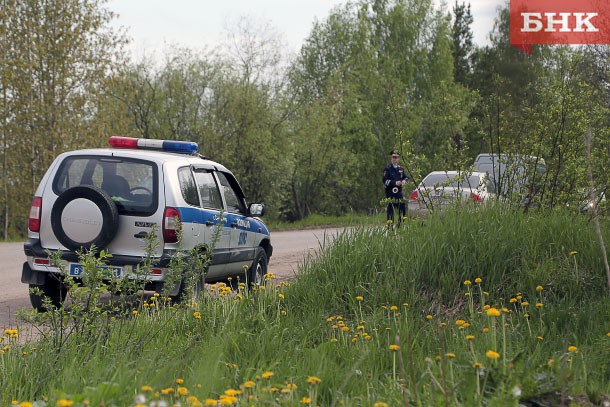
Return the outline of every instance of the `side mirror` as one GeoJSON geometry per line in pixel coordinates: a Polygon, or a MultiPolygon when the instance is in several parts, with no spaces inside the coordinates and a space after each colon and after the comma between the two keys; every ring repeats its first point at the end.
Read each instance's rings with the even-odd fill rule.
{"type": "Polygon", "coordinates": [[[265,205],[263,204],[251,204],[249,208],[249,215],[254,217],[263,216],[265,212],[265,205]]]}

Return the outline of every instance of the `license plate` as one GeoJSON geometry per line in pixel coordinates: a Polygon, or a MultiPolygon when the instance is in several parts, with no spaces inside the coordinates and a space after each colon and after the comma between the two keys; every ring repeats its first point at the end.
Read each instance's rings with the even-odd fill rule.
{"type": "MultiPolygon", "coordinates": [[[[121,267],[111,266],[102,266],[102,270],[104,278],[118,278],[122,276],[123,271],[121,267]]],[[[74,277],[82,277],[84,272],[84,268],[82,264],[71,263],[69,269],[69,276],[74,277]]]]}
{"type": "Polygon", "coordinates": [[[448,206],[451,202],[452,201],[448,198],[444,196],[431,196],[431,201],[433,205],[440,206],[448,206]]]}

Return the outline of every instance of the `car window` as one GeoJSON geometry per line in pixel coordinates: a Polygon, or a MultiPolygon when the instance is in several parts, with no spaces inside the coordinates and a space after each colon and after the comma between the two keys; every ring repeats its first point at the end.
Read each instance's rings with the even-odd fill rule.
{"type": "Polygon", "coordinates": [[[463,172],[459,177],[455,174],[440,173],[438,174],[429,174],[421,183],[426,187],[436,188],[447,187],[459,187],[478,188],[481,182],[479,175],[470,175],[469,177],[465,177],[463,172]]]}
{"type": "Polygon", "coordinates": [[[220,182],[224,195],[227,207],[228,212],[239,213],[246,214],[244,199],[243,201],[243,194],[236,181],[234,177],[229,174],[226,174],[221,172],[217,172],[218,178],[220,182]]]}
{"type": "Polygon", "coordinates": [[[202,206],[205,208],[209,208],[223,210],[222,202],[219,188],[213,176],[212,172],[205,170],[195,170],[194,174],[201,199],[202,206]]]}
{"type": "Polygon", "coordinates": [[[158,199],[157,182],[158,177],[156,164],[143,160],[103,156],[70,156],[63,160],[53,182],[53,191],[58,195],[70,188],[83,185],[94,186],[103,190],[107,193],[116,204],[120,214],[137,215],[149,215],[156,211],[158,199]]]}
{"type": "Polygon", "coordinates": [[[185,201],[190,205],[196,206],[200,206],[199,197],[197,191],[197,187],[191,171],[190,167],[183,167],[178,170],[179,183],[182,195],[185,201]]]}

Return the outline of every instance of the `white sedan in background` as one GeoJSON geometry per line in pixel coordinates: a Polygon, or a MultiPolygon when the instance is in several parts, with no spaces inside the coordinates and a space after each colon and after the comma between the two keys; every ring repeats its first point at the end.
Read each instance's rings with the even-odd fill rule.
{"type": "Polygon", "coordinates": [[[410,195],[408,202],[408,212],[410,217],[419,217],[427,215],[434,211],[440,211],[454,205],[462,205],[471,203],[476,205],[495,197],[493,183],[486,172],[446,171],[434,171],[427,175],[410,195]]]}

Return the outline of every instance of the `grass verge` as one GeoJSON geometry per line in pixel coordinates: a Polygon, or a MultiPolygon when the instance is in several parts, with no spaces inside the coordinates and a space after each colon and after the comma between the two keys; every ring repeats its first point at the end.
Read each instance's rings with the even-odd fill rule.
{"type": "Polygon", "coordinates": [[[561,213],[525,214],[489,210],[472,214],[456,212],[407,224],[397,231],[378,227],[355,228],[341,235],[316,259],[306,263],[295,283],[271,285],[237,293],[218,285],[198,301],[178,307],[157,296],[119,312],[104,311],[99,319],[89,321],[91,328],[73,333],[59,349],[44,339],[35,343],[18,344],[18,331],[5,333],[0,361],[0,403],[45,406],[114,405],[118,406],[203,405],[354,406],[439,405],[462,406],[493,405],[600,405],[610,399],[610,305],[599,250],[591,225],[583,218],[561,213]]]}

